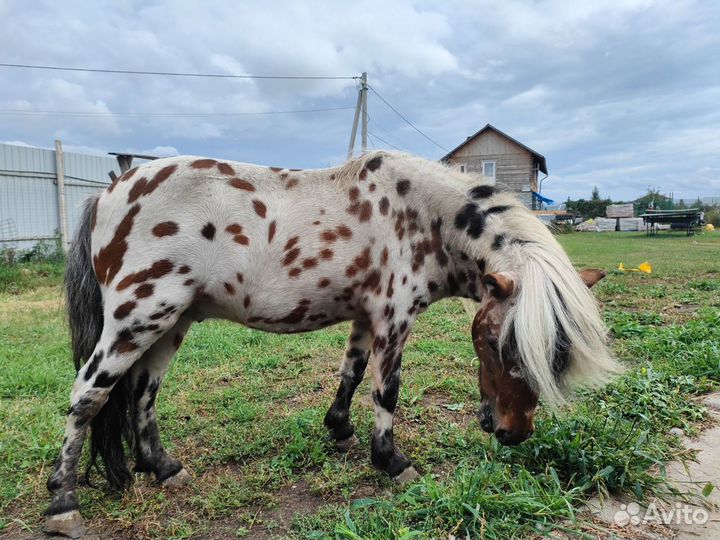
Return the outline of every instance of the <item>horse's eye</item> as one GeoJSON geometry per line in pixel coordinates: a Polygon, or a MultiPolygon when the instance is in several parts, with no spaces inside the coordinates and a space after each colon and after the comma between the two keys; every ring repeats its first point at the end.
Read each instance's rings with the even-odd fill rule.
{"type": "Polygon", "coordinates": [[[522,371],[518,366],[514,366],[509,372],[510,376],[514,378],[522,378],[522,371]]]}

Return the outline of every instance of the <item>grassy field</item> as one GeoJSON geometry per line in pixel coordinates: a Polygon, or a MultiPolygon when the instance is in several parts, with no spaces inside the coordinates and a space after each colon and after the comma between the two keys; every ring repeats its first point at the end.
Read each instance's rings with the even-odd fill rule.
{"type": "MultiPolygon", "coordinates": [[[[226,538],[230,537],[395,538],[464,536],[495,538],[541,535],[551,530],[586,531],[591,524],[577,514],[582,502],[595,492],[628,492],[640,497],[668,494],[669,487],[662,478],[662,463],[676,457],[689,457],[668,430],[674,426],[695,433],[706,421],[706,412],[694,397],[720,386],[720,233],[694,236],[669,235],[651,238],[631,233],[584,234],[559,237],[578,267],[602,267],[611,274],[596,287],[618,355],[629,368],[626,374],[602,391],[582,392],[565,411],[540,413],[534,437],[518,447],[504,448],[480,430],[474,415],[478,401],[477,364],[469,337],[470,319],[456,300],[434,304],[417,324],[406,349],[396,439],[424,476],[414,485],[398,487],[370,467],[369,442],[372,414],[367,381],[359,388],[352,411],[361,443],[344,456],[334,452],[321,423],[338,383],[335,373],[343,353],[348,324],[307,335],[274,336],[216,320],[195,325],[172,365],[158,400],[161,431],[169,449],[197,478],[180,493],[167,493],[139,474],[132,489],[120,495],[86,486],[79,489],[83,513],[92,532],[119,538],[226,538]],[[653,265],[653,274],[611,273],[620,261],[628,268],[646,261],[653,265]]],[[[57,265],[31,264],[0,269],[0,537],[30,536],[40,530],[41,514],[48,500],[44,486],[50,465],[58,451],[73,377],[57,265]]]]}

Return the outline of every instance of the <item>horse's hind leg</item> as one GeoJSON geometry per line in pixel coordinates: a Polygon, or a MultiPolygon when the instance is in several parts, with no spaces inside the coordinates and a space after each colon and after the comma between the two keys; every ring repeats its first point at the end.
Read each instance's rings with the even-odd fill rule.
{"type": "Polygon", "coordinates": [[[133,366],[131,373],[132,389],[132,421],[135,440],[135,472],[153,472],[160,483],[172,487],[176,487],[189,481],[191,477],[184,469],[181,463],[167,454],[161,442],[157,423],[155,403],[157,394],[170,362],[175,354],[192,322],[190,317],[182,315],[174,327],[168,331],[151,347],[143,355],[133,366]]]}
{"type": "Polygon", "coordinates": [[[96,346],[92,356],[79,371],[74,384],[71,396],[71,403],[66,422],[65,437],[62,448],[46,485],[52,494],[51,504],[45,513],[46,517],[45,529],[47,533],[75,537],[83,535],[83,526],[77,497],[75,493],[77,478],[77,466],[88,429],[93,419],[106,403],[115,385],[125,374],[130,367],[140,356],[144,350],[131,339],[126,339],[116,325],[106,323],[100,340],[96,346]]]}
{"type": "Polygon", "coordinates": [[[324,420],[325,425],[341,451],[347,451],[357,440],[354,434],[354,428],[349,418],[351,401],[357,387],[363,379],[369,357],[372,337],[371,328],[369,321],[354,321],[348,341],[348,347],[340,370],[341,376],[341,381],[334,401],[327,413],[324,420]]]}
{"type": "MultiPolygon", "coordinates": [[[[46,511],[45,529],[49,533],[75,537],[82,534],[83,528],[76,494],[77,466],[88,429],[98,413],[103,408],[116,385],[122,381],[131,367],[158,338],[175,325],[184,306],[166,306],[161,312],[162,304],[145,298],[138,307],[136,301],[126,302],[127,298],[117,298],[105,305],[102,335],[90,358],[79,371],[73,387],[66,425],[66,434],[62,448],[47,484],[52,496],[51,504],[46,511]],[[127,313],[130,303],[134,305],[131,313],[127,313]]],[[[117,487],[126,487],[132,480],[124,460],[122,450],[121,426],[109,425],[93,425],[99,443],[105,451],[103,455],[109,482],[117,487]]],[[[108,414],[120,423],[120,413],[113,416],[112,406],[108,414]]],[[[189,303],[191,296],[182,300],[189,303]]]]}

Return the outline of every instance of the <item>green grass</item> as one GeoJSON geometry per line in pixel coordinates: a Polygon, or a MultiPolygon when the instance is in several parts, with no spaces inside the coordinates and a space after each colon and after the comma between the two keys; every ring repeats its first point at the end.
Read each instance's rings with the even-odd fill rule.
{"type": "MultiPolygon", "coordinates": [[[[695,433],[706,420],[706,412],[694,397],[720,386],[720,257],[720,234],[691,237],[608,233],[563,235],[559,237],[578,267],[600,267],[611,273],[595,288],[614,338],[614,349],[629,369],[605,390],[580,392],[574,403],[557,412],[541,411],[533,437],[518,447],[504,448],[480,430],[473,415],[478,402],[477,364],[469,338],[470,319],[456,300],[434,304],[416,325],[406,351],[396,434],[397,442],[425,475],[415,484],[401,489],[371,468],[368,447],[373,414],[366,381],[361,385],[352,409],[361,444],[346,455],[338,455],[327,441],[321,421],[337,386],[336,370],[343,353],[348,324],[305,335],[275,336],[217,320],[194,326],[171,368],[158,400],[161,430],[168,449],[197,476],[191,487],[178,493],[166,493],[140,474],[133,489],[121,495],[84,487],[78,491],[91,531],[142,538],[239,537],[261,534],[318,538],[395,538],[463,536],[501,538],[548,534],[552,530],[579,530],[584,524],[576,516],[582,502],[594,493],[625,492],[640,497],[665,496],[672,490],[662,477],[663,462],[688,455],[667,431],[674,426],[695,433]],[[653,266],[653,274],[613,273],[620,261],[628,268],[648,260],[653,266]]],[[[59,284],[62,272],[60,264],[0,266],[0,512],[0,535],[14,536],[39,529],[47,497],[43,483],[62,440],[63,420],[73,376],[59,284]]]]}
{"type": "Polygon", "coordinates": [[[36,262],[13,264],[0,263],[0,294],[4,293],[17,295],[40,287],[46,287],[59,285],[61,283],[64,270],[64,266],[59,262],[38,261],[36,262]]]}

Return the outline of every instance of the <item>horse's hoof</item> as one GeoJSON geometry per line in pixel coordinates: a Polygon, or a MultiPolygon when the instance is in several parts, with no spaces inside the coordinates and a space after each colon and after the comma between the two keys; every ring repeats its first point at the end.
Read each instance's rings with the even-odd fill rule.
{"type": "Polygon", "coordinates": [[[394,479],[397,483],[401,485],[412,481],[416,479],[420,476],[416,469],[411,465],[404,469],[401,473],[394,477],[394,479]]]}
{"type": "Polygon", "coordinates": [[[335,441],[336,446],[339,451],[343,453],[347,452],[354,446],[359,443],[358,437],[354,434],[349,437],[345,439],[335,441]]]}
{"type": "Polygon", "coordinates": [[[161,484],[164,487],[170,489],[175,489],[186,485],[192,480],[192,476],[183,468],[179,472],[172,476],[162,481],[161,484]]]}
{"type": "Polygon", "coordinates": [[[74,510],[46,517],[45,522],[44,531],[49,535],[59,535],[71,538],[79,538],[84,534],[85,530],[82,516],[78,510],[74,510]]]}

